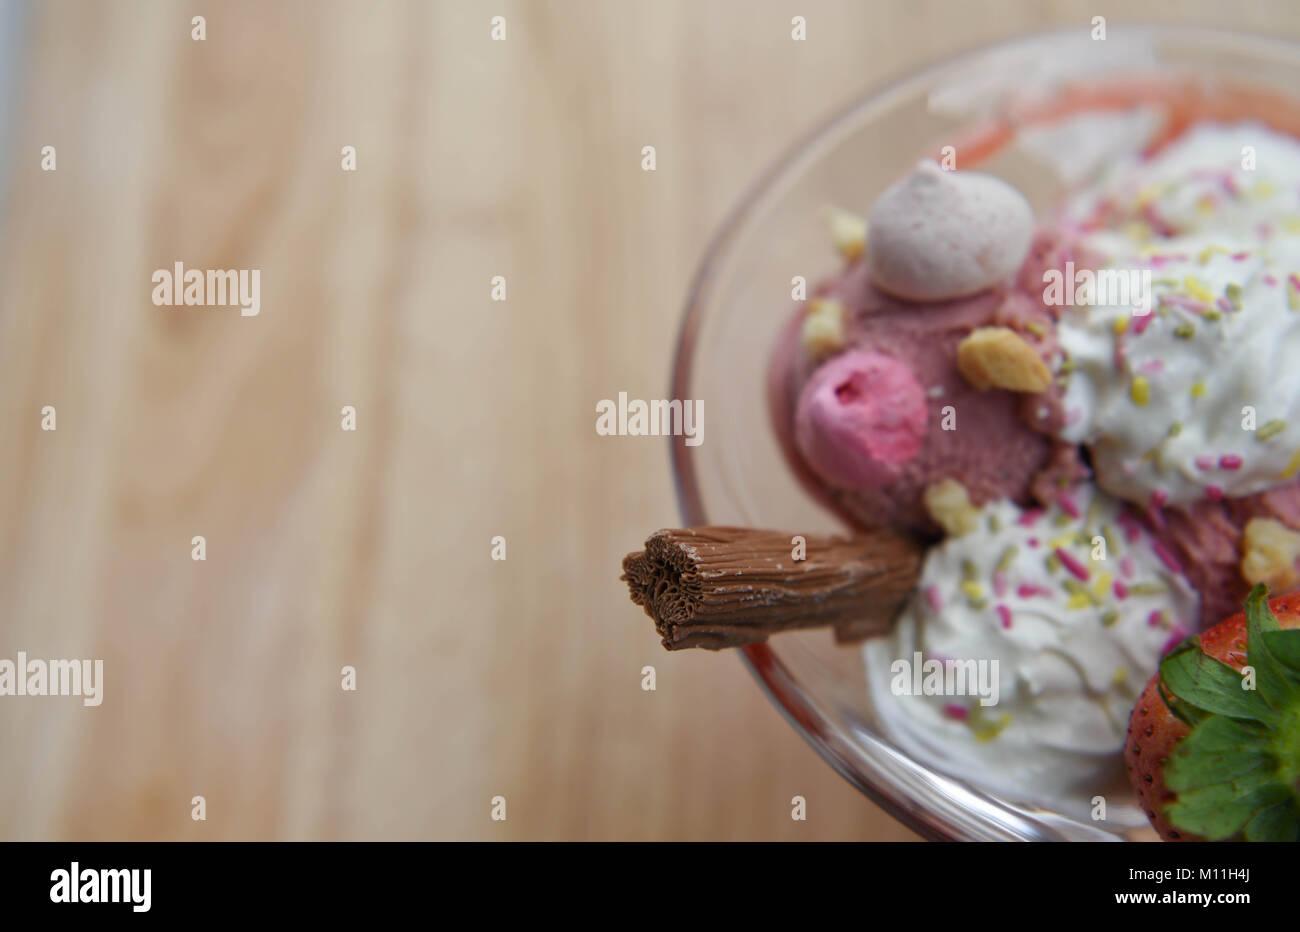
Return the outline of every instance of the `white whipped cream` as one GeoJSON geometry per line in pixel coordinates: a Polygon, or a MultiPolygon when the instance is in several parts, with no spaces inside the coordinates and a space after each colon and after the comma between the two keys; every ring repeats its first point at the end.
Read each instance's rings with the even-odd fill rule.
{"type": "Polygon", "coordinates": [[[917,592],[890,637],[869,642],[864,649],[872,703],[890,736],[904,751],[948,771],[1023,797],[1027,791],[1051,799],[1102,792],[1100,781],[1117,768],[1131,707],[1157,665],[1163,647],[1190,627],[1197,616],[1198,597],[1178,573],[1168,567],[1145,534],[1113,498],[1084,485],[1070,498],[1046,511],[1025,511],[1008,501],[992,503],[981,510],[978,529],[930,549],[917,592]],[[900,695],[894,690],[897,660],[912,662],[917,650],[927,659],[999,661],[998,704],[984,707],[975,695],[900,695]]]}
{"type": "Polygon", "coordinates": [[[1074,219],[1100,221],[1102,228],[1081,237],[1082,251],[1102,256],[1101,269],[1150,270],[1155,309],[1145,320],[1129,307],[1105,304],[1064,308],[1058,331],[1060,345],[1068,355],[1063,440],[1090,445],[1098,483],[1113,494],[1144,506],[1253,494],[1294,478],[1300,470],[1300,209],[1300,143],[1255,124],[1198,126],[1149,162],[1126,162],[1115,168],[1099,186],[1072,200],[1065,213],[1074,219]],[[1243,148],[1254,147],[1255,170],[1242,169],[1243,148]]]}

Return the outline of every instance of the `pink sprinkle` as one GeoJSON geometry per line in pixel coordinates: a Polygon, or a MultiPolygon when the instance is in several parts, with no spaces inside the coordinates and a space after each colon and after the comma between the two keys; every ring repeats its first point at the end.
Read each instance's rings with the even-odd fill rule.
{"type": "Polygon", "coordinates": [[[1012,625],[1012,616],[1010,610],[1004,605],[997,605],[996,611],[1001,621],[1001,624],[1004,629],[1009,629],[1012,625]]]}
{"type": "Polygon", "coordinates": [[[1242,252],[1233,253],[1231,257],[1233,260],[1238,262],[1243,261],[1249,257],[1249,252],[1244,251],[1242,252]]]}
{"type": "Polygon", "coordinates": [[[1223,489],[1217,485],[1211,484],[1206,487],[1206,498],[1212,501],[1219,501],[1223,499],[1224,495],[1223,489]]]}
{"type": "Polygon", "coordinates": [[[1227,470],[1239,470],[1243,464],[1242,457],[1232,454],[1220,456],[1219,463],[1220,468],[1227,470]]]}
{"type": "Polygon", "coordinates": [[[1160,541],[1153,541],[1153,548],[1154,552],[1161,561],[1171,572],[1180,574],[1184,571],[1181,564],[1172,552],[1160,541]]]}
{"type": "Polygon", "coordinates": [[[1164,361],[1157,359],[1153,359],[1144,363],[1139,367],[1139,371],[1144,374],[1154,374],[1162,372],[1164,367],[1164,361]]]}
{"type": "Polygon", "coordinates": [[[1277,285],[1277,278],[1271,274],[1267,273],[1262,277],[1265,284],[1271,287],[1277,285]]]}
{"type": "Polygon", "coordinates": [[[1077,519],[1081,517],[1081,513],[1072,496],[1068,493],[1061,493],[1057,498],[1057,504],[1072,518],[1077,519]]]}
{"type": "Polygon", "coordinates": [[[1135,335],[1142,335],[1149,326],[1155,315],[1149,313],[1142,315],[1135,315],[1133,324],[1131,328],[1135,335]]]}
{"type": "Polygon", "coordinates": [[[1006,573],[1003,571],[996,571],[993,576],[993,585],[995,596],[999,598],[1004,597],[1007,589],[1006,573]]]}
{"type": "Polygon", "coordinates": [[[1119,600],[1125,600],[1128,596],[1128,589],[1122,581],[1116,580],[1113,585],[1113,590],[1115,597],[1119,600]]]}
{"type": "Polygon", "coordinates": [[[944,714],[948,717],[955,720],[962,721],[968,720],[969,713],[968,709],[962,706],[954,704],[949,704],[944,706],[944,714]]]}
{"type": "Polygon", "coordinates": [[[1056,556],[1067,570],[1079,580],[1085,582],[1090,579],[1090,573],[1088,569],[1074,557],[1062,548],[1058,547],[1054,552],[1056,556]]]}
{"type": "Polygon", "coordinates": [[[1152,254],[1148,259],[1153,268],[1160,268],[1170,261],[1169,257],[1159,254],[1152,254]]]}
{"type": "Polygon", "coordinates": [[[1113,359],[1113,367],[1117,370],[1123,370],[1125,363],[1125,352],[1123,343],[1118,339],[1116,339],[1114,348],[1113,359]]]}
{"type": "Polygon", "coordinates": [[[1150,499],[1151,507],[1154,509],[1162,508],[1168,501],[1168,493],[1161,489],[1154,489],[1151,494],[1150,499]]]}
{"type": "Polygon", "coordinates": [[[1160,626],[1162,619],[1162,612],[1159,610],[1153,610],[1148,617],[1147,622],[1150,627],[1156,627],[1160,626]]]}
{"type": "Polygon", "coordinates": [[[1235,309],[1231,301],[1226,296],[1222,296],[1218,298],[1216,303],[1219,309],[1225,312],[1233,312],[1235,309]]]}
{"type": "Polygon", "coordinates": [[[1159,302],[1163,305],[1173,306],[1199,315],[1203,315],[1206,308],[1205,303],[1181,295],[1163,294],[1159,298],[1159,302]]]}
{"type": "Polygon", "coordinates": [[[1125,555],[1120,561],[1120,568],[1121,572],[1125,578],[1132,578],[1135,572],[1135,564],[1131,555],[1125,555]]]}
{"type": "Polygon", "coordinates": [[[1288,276],[1288,281],[1290,285],[1300,291],[1300,275],[1293,273],[1288,276]]]}
{"type": "Polygon", "coordinates": [[[1201,454],[1196,457],[1194,461],[1197,468],[1203,470],[1209,470],[1215,468],[1215,459],[1212,454],[1201,454]]]}
{"type": "Polygon", "coordinates": [[[943,608],[943,602],[941,594],[936,586],[931,585],[926,587],[925,592],[925,596],[928,604],[932,611],[937,612],[941,612],[943,608]]]}
{"type": "Polygon", "coordinates": [[[1159,508],[1152,508],[1147,510],[1146,514],[1148,522],[1157,530],[1164,530],[1166,527],[1166,521],[1164,512],[1159,508]]]}
{"type": "Polygon", "coordinates": [[[1235,180],[1230,174],[1226,173],[1219,178],[1226,193],[1234,197],[1239,197],[1239,192],[1235,180]]]}
{"type": "Polygon", "coordinates": [[[1042,509],[1029,509],[1022,513],[1017,522],[1020,526],[1031,527],[1035,525],[1038,520],[1042,517],[1043,513],[1042,509]]]}
{"type": "Polygon", "coordinates": [[[1256,232],[1261,239],[1270,239],[1273,233],[1273,228],[1271,224],[1267,223],[1261,223],[1257,225],[1256,232]]]}
{"type": "Polygon", "coordinates": [[[1048,594],[1052,591],[1047,588],[1029,584],[1023,584],[1017,588],[1017,596],[1023,599],[1031,598],[1035,596],[1048,594]]]}
{"type": "Polygon", "coordinates": [[[1040,542],[1038,538],[1034,537],[1030,537],[1027,542],[1029,547],[1037,549],[1040,545],[1040,542]]]}

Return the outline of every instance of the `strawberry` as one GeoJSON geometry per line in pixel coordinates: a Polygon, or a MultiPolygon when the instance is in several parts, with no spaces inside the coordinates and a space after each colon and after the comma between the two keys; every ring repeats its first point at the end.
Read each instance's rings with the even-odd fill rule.
{"type": "Polygon", "coordinates": [[[1167,653],[1131,713],[1124,755],[1130,780],[1152,824],[1163,838],[1173,840],[1300,841],[1300,629],[1300,615],[1300,593],[1269,599],[1266,585],[1258,584],[1247,597],[1245,609],[1201,635],[1191,637],[1167,653]]]}

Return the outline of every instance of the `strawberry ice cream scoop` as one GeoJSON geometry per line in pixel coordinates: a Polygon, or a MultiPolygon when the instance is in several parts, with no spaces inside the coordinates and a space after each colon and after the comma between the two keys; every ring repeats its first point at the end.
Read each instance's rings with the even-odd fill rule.
{"type": "Polygon", "coordinates": [[[823,480],[835,486],[855,488],[878,488],[898,478],[901,468],[919,454],[926,432],[927,408],[925,392],[908,364],[881,352],[854,350],[830,359],[809,380],[799,398],[795,418],[795,442],[806,461],[823,480]]]}

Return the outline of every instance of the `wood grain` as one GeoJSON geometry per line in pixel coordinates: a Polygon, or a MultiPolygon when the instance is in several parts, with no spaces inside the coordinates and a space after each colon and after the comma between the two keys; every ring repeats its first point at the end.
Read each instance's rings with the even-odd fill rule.
{"type": "MultiPolygon", "coordinates": [[[[1218,3],[1106,3],[562,2],[243,3],[208,4],[206,42],[190,41],[191,3],[48,3],[32,8],[8,153],[11,174],[0,234],[0,656],[103,657],[106,701],[95,710],[66,699],[0,699],[0,839],[899,839],[913,837],[833,774],[780,718],[733,656],[666,655],[618,578],[618,560],[655,528],[678,523],[662,441],[597,438],[593,403],[618,391],[649,398],[663,391],[680,302],[708,237],[742,189],[799,133],[889,74],[989,38],[1100,14],[1226,23],[1218,3]],[[261,268],[263,313],[153,307],[149,274],[178,260],[197,268],[261,268]],[[508,41],[490,42],[488,17],[507,16],[508,41]],[[39,171],[40,146],[57,146],[58,172],[39,171]],[[809,41],[789,41],[793,14],[809,18],[809,41]],[[341,146],[356,145],[359,171],[339,171],[341,146]],[[657,146],[658,172],[640,172],[640,148],[657,146]],[[489,300],[491,276],[507,276],[508,302],[489,300]],[[791,796],[808,798],[808,822],[791,822],[791,796]],[[358,431],[339,430],[340,408],[357,406],[358,431]],[[358,668],[358,692],[340,690],[342,665],[358,668]],[[44,404],[57,406],[58,431],[38,429],[44,404]],[[492,796],[508,797],[508,821],[489,819],[492,796]],[[640,690],[642,665],[657,666],[658,690],[640,690]],[[208,821],[190,820],[190,798],[207,797],[208,821]],[[207,537],[207,562],[190,560],[192,536],[207,537]],[[508,560],[490,560],[490,539],[507,537],[508,560]]],[[[1243,27],[1296,36],[1295,15],[1284,0],[1232,7],[1243,27]]]]}

